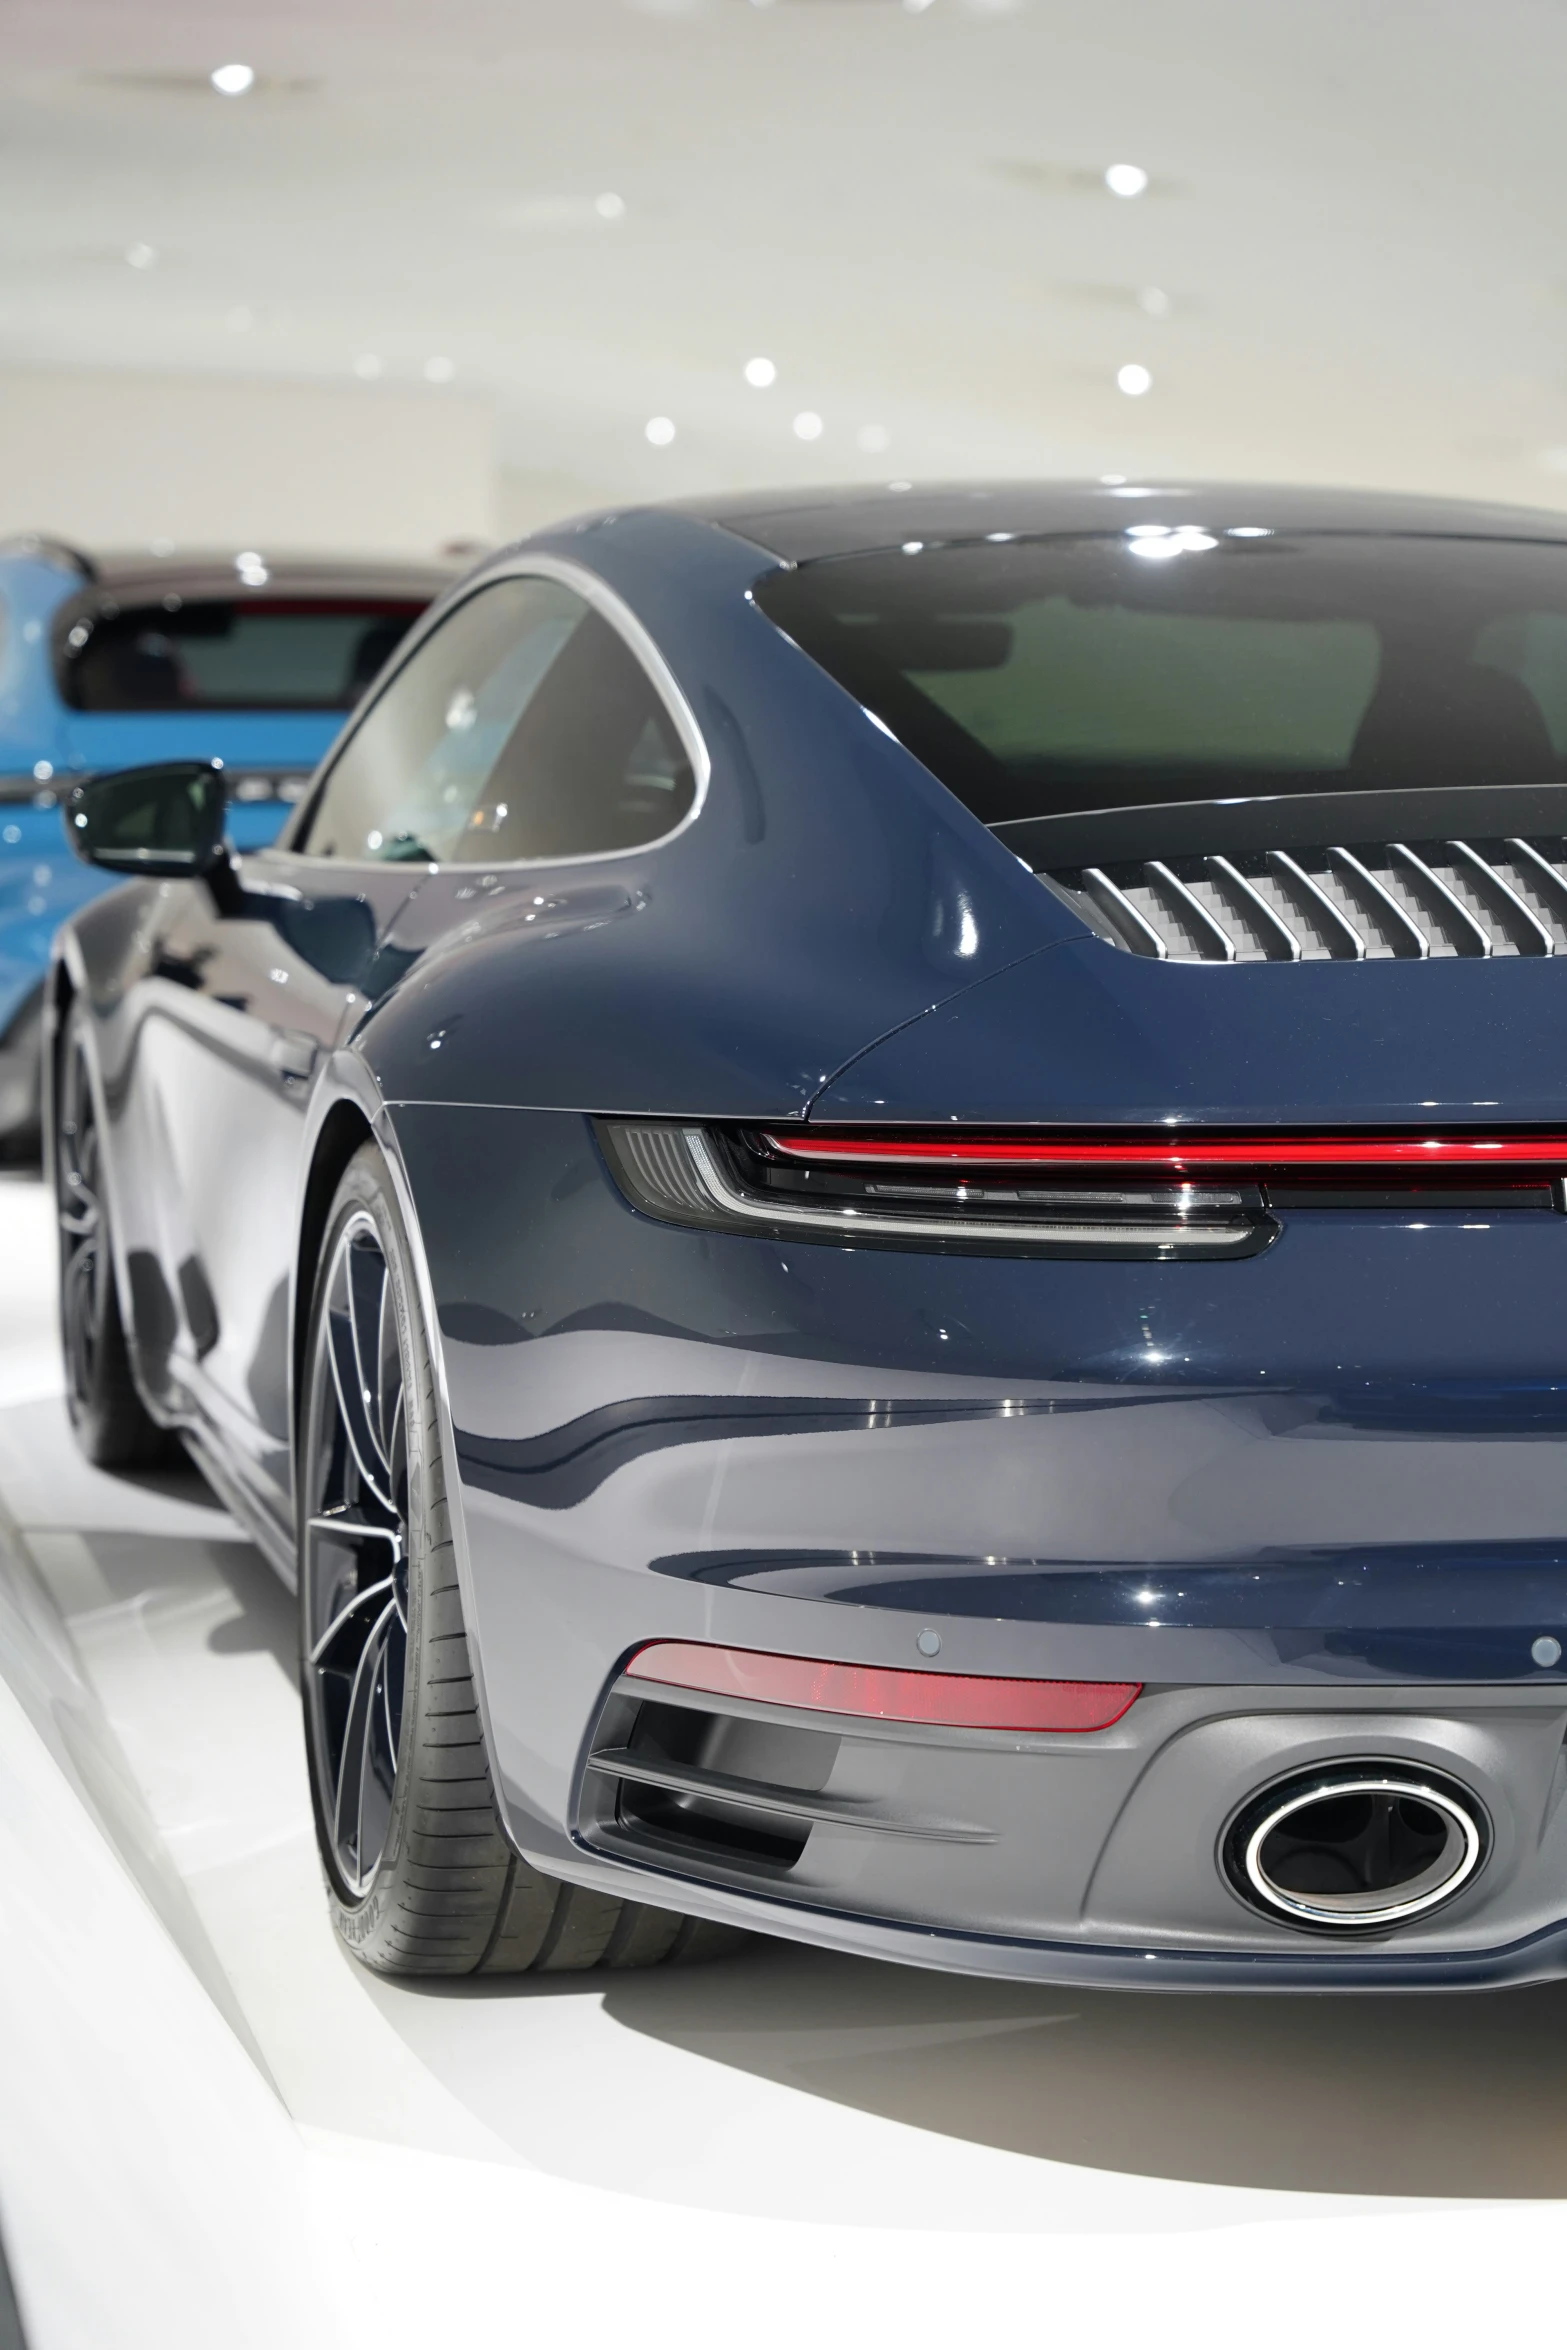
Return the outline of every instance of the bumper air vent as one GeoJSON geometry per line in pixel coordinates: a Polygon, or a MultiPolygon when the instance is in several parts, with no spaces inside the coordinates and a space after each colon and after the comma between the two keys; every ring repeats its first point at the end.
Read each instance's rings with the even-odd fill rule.
{"type": "Polygon", "coordinates": [[[981,1823],[935,1813],[900,1792],[893,1762],[900,1749],[872,1742],[877,1728],[891,1723],[932,1732],[1085,1733],[1111,1728],[1140,1696],[1140,1685],[1021,1680],[848,1664],[679,1641],[659,1641],[633,1655],[609,1694],[592,1739],[579,1809],[579,1830],[595,1848],[627,1852],[672,1869],[732,1882],[777,1882],[798,1866],[814,1829],[962,1844],[990,1843],[995,1831],[981,1823]]]}

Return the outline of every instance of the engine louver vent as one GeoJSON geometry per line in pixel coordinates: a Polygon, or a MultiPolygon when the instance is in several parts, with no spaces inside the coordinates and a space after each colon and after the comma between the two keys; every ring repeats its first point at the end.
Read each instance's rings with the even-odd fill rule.
{"type": "Polygon", "coordinates": [[[1567,954],[1567,838],[1390,842],[1177,857],[1056,869],[1042,875],[1101,936],[1135,953],[1163,959],[1228,963],[1567,954]]]}

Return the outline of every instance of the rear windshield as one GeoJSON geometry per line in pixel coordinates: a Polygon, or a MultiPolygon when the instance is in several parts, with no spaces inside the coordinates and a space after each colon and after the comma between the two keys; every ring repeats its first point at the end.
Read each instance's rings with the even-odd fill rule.
{"type": "Polygon", "coordinates": [[[72,707],[91,712],[166,711],[198,709],[346,709],[353,706],[424,606],[418,601],[349,599],[187,600],[171,595],[158,602],[84,614],[68,628],[58,647],[61,688],[72,707]]]}
{"type": "Polygon", "coordinates": [[[1519,542],[1354,536],[1304,536],[1136,525],[1117,535],[925,548],[820,561],[767,576],[754,591],[760,608],[987,822],[1108,807],[1269,792],[1562,780],[1567,743],[1567,547],[1519,542]]]}

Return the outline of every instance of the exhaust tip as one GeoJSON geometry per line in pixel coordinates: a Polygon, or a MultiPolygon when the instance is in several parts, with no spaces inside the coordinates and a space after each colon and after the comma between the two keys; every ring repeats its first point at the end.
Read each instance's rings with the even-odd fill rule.
{"type": "Polygon", "coordinates": [[[1490,1844],[1488,1822],[1477,1799],[1452,1779],[1402,1763],[1373,1760],[1328,1765],[1276,1784],[1251,1800],[1236,1817],[1223,1841],[1223,1870],[1240,1897],[1271,1916],[1319,1930],[1346,1933],[1384,1928],[1424,1916],[1450,1901],[1477,1874],[1490,1844]]]}

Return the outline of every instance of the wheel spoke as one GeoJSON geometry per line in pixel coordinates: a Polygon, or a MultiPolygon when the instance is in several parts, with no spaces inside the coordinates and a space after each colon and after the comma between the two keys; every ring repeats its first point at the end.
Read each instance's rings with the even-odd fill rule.
{"type": "Polygon", "coordinates": [[[394,1592],[393,1578],[389,1575],[380,1581],[360,1589],[354,1596],[333,1618],[312,1648],[310,1654],[312,1664],[319,1663],[326,1651],[344,1628],[366,1604],[373,1600],[390,1595],[394,1592]]]}
{"type": "Polygon", "coordinates": [[[383,1482],[384,1475],[369,1428],[362,1388],[357,1383],[358,1363],[353,1338],[346,1316],[328,1313],[328,1351],[344,1434],[363,1483],[389,1514],[396,1515],[395,1505],[383,1482]]]}
{"type": "Polygon", "coordinates": [[[71,1205],[61,1205],[59,1220],[61,1229],[76,1239],[85,1240],[94,1236],[98,1229],[101,1211],[97,1199],[77,1177],[71,1176],[67,1180],[71,1205]]]}
{"type": "Polygon", "coordinates": [[[385,1298],[390,1282],[381,1251],[356,1240],[350,1243],[345,1260],[347,1309],[358,1389],[363,1405],[365,1431],[383,1474],[387,1464],[381,1424],[382,1389],[381,1334],[385,1298]]]}
{"type": "Polygon", "coordinates": [[[377,1662],[366,1714],[360,1782],[357,1848],[361,1878],[366,1879],[384,1847],[391,1811],[391,1801],[395,1783],[397,1747],[392,1729],[391,1686],[394,1672],[394,1624],[389,1623],[379,1641],[377,1662]]]}
{"type": "Polygon", "coordinates": [[[398,1339],[395,1292],[388,1272],[382,1283],[376,1339],[376,1392],[378,1407],[376,1431],[387,1468],[389,1481],[395,1492],[396,1480],[395,1432],[401,1414],[403,1391],[401,1357],[398,1339]]]}
{"type": "Polygon", "coordinates": [[[400,1526],[378,1524],[351,1518],[344,1514],[329,1512],[308,1519],[308,1530],[335,1536],[347,1541],[374,1540],[390,1544],[400,1553],[403,1540],[400,1526]]]}
{"type": "Polygon", "coordinates": [[[335,1793],[333,1835],[340,1860],[347,1861],[350,1848],[345,1841],[345,1811],[351,1815],[354,1835],[352,1876],[361,1882],[365,1874],[361,1839],[363,1820],[363,1780],[369,1753],[369,1735],[374,1716],[373,1700],[377,1667],[384,1653],[386,1631],[396,1613],[395,1604],[389,1601],[373,1624],[357,1664],[351,1685],[343,1737],[341,1762],[335,1793]]]}

